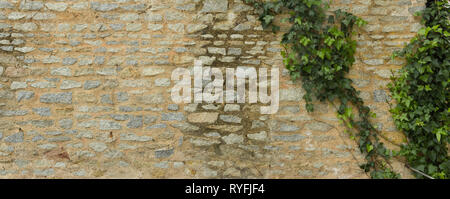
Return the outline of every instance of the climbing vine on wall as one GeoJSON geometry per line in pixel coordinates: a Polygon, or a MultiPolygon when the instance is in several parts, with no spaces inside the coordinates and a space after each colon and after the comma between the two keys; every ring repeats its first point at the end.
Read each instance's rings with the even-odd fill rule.
{"type": "Polygon", "coordinates": [[[289,22],[290,28],[283,36],[281,43],[285,49],[282,54],[286,68],[290,71],[290,75],[293,80],[300,80],[305,91],[304,99],[306,103],[306,109],[310,112],[314,111],[313,100],[327,101],[335,105],[338,111],[338,116],[346,125],[351,136],[357,140],[361,152],[365,153],[367,162],[360,167],[370,173],[373,178],[396,178],[400,176],[393,172],[387,163],[392,153],[378,140],[377,131],[370,122],[370,118],[374,116],[369,107],[365,105],[357,90],[352,86],[352,80],[346,77],[351,67],[355,61],[356,41],[351,39],[355,27],[365,25],[365,21],[349,13],[338,10],[331,15],[327,15],[328,4],[320,0],[280,0],[274,1],[246,0],[246,2],[253,5],[260,13],[260,18],[263,28],[270,29],[275,32],[279,31],[280,27],[274,24],[275,16],[288,13],[288,18],[283,19],[283,22],[289,22]],[[355,111],[359,115],[354,115],[355,111]]]}
{"type": "MultiPolygon", "coordinates": [[[[450,6],[448,0],[437,1],[432,0],[427,3],[427,8],[422,12],[422,16],[425,27],[419,30],[417,35],[401,52],[394,54],[406,58],[407,64],[400,70],[399,75],[393,79],[393,83],[389,85],[393,98],[397,103],[395,107],[391,110],[396,126],[405,133],[408,139],[407,145],[403,146],[399,154],[405,156],[410,166],[434,178],[450,178],[450,161],[447,147],[449,142],[450,120],[449,116],[450,112],[449,102],[450,96],[449,87],[450,81],[449,77],[450,61],[450,6]]],[[[417,177],[423,178],[424,174],[417,177]]]]}

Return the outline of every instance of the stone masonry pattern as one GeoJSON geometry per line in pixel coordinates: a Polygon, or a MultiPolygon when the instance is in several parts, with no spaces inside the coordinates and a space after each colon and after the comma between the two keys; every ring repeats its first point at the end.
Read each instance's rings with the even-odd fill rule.
{"type": "MultiPolygon", "coordinates": [[[[315,113],[307,113],[304,108],[303,93],[300,83],[291,81],[282,63],[280,40],[282,35],[263,30],[253,8],[240,0],[0,0],[0,178],[369,178],[358,166],[365,161],[357,146],[337,120],[334,108],[329,104],[317,104],[315,113]],[[192,68],[195,60],[202,60],[205,65],[222,69],[242,66],[260,68],[280,68],[280,108],[276,115],[263,115],[259,112],[261,104],[174,104],[170,96],[170,89],[176,84],[171,79],[171,72],[178,67],[192,68]]],[[[386,86],[392,73],[404,64],[404,60],[391,60],[392,51],[401,49],[416,33],[420,27],[420,19],[412,14],[424,8],[425,0],[337,0],[331,2],[331,10],[341,9],[352,12],[369,22],[355,37],[358,43],[357,60],[350,75],[365,101],[378,116],[374,121],[388,147],[394,147],[406,139],[395,128],[389,112],[390,98],[386,86]]],[[[405,179],[412,176],[399,162],[393,161],[392,165],[405,179]]]]}

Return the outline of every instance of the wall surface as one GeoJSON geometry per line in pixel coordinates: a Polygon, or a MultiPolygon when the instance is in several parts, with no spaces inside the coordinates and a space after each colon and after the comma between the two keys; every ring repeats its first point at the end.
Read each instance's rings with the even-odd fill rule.
{"type": "MultiPolygon", "coordinates": [[[[350,139],[336,119],[334,108],[328,104],[316,104],[316,113],[307,113],[302,98],[304,92],[298,82],[291,82],[282,64],[280,41],[281,34],[275,35],[262,29],[254,10],[239,0],[47,0],[36,1],[15,0],[0,0],[0,178],[369,178],[358,166],[365,161],[354,140],[350,139]],[[203,60],[206,66],[234,68],[240,66],[280,68],[280,110],[275,115],[262,115],[259,111],[260,104],[175,104],[170,97],[170,90],[175,84],[170,77],[176,67],[192,68],[195,59],[203,60]]],[[[400,68],[405,61],[390,59],[391,52],[400,48],[415,35],[420,26],[419,19],[412,14],[424,7],[424,0],[335,0],[331,8],[348,10],[369,22],[355,37],[358,43],[357,60],[350,75],[361,95],[378,117],[374,120],[389,146],[403,142],[404,138],[394,127],[388,109],[389,94],[386,88],[392,70],[400,68]]],[[[411,177],[410,173],[397,161],[392,164],[405,177],[411,177]]]]}

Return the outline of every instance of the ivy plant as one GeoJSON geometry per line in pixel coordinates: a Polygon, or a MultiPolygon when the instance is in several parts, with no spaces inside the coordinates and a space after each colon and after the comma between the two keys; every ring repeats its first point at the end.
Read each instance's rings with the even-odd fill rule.
{"type": "MultiPolygon", "coordinates": [[[[419,30],[417,36],[413,38],[409,44],[400,52],[395,52],[394,57],[399,56],[404,57],[407,61],[406,65],[402,68],[389,86],[393,98],[397,103],[391,110],[396,126],[405,133],[408,139],[407,144],[402,147],[400,154],[406,157],[409,166],[433,178],[450,178],[450,160],[448,155],[449,131],[450,117],[449,119],[450,109],[449,102],[450,96],[449,87],[450,81],[449,77],[450,65],[450,6],[448,0],[443,0],[439,1],[433,0],[427,3],[427,8],[422,12],[422,16],[424,27],[419,30]]],[[[426,175],[418,174],[418,178],[422,178],[426,175]]]]}
{"type": "Polygon", "coordinates": [[[303,98],[306,102],[306,109],[310,112],[314,111],[314,101],[318,100],[323,102],[328,101],[336,106],[338,116],[345,124],[352,135],[357,141],[360,151],[365,154],[367,162],[360,166],[364,171],[369,172],[373,178],[399,178],[398,174],[394,173],[389,166],[388,161],[392,154],[379,140],[376,128],[370,123],[370,118],[374,116],[369,107],[365,105],[357,90],[352,86],[352,80],[346,77],[355,61],[356,43],[352,38],[354,28],[364,26],[366,22],[350,13],[338,10],[329,15],[327,13],[329,6],[326,1],[318,0],[277,0],[273,1],[253,0],[246,0],[246,2],[253,5],[260,13],[260,18],[263,28],[278,32],[281,28],[274,24],[277,15],[284,14],[289,16],[281,21],[290,25],[290,29],[283,35],[281,43],[284,48],[282,55],[284,59],[284,64],[289,71],[293,81],[302,81],[302,86],[306,92],[303,98]],[[357,118],[353,113],[358,112],[357,118]]]}

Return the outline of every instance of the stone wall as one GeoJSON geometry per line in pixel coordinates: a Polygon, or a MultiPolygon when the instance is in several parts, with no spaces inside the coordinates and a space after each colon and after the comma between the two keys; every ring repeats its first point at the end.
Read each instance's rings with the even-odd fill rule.
{"type": "MultiPolygon", "coordinates": [[[[172,71],[178,67],[192,68],[195,59],[201,59],[207,66],[235,68],[239,66],[262,67],[283,69],[279,43],[281,35],[262,30],[254,10],[239,0],[76,0],[0,0],[0,178],[368,178],[358,165],[365,162],[354,140],[350,139],[338,122],[333,107],[328,104],[316,104],[316,113],[308,114],[304,108],[303,91],[298,83],[291,82],[286,71],[282,69],[280,79],[280,110],[275,115],[260,115],[259,104],[176,104],[171,101],[170,90],[175,83],[170,79],[172,71]]],[[[357,61],[350,75],[361,95],[378,116],[374,121],[391,148],[405,139],[394,127],[388,109],[389,96],[386,88],[391,71],[402,67],[403,60],[390,60],[393,50],[399,49],[415,35],[420,25],[413,13],[424,7],[424,0],[338,0],[332,2],[332,9],[345,9],[363,18],[370,23],[354,37],[358,42],[357,61]]],[[[404,177],[411,177],[407,170],[397,162],[392,163],[404,177]]]]}

